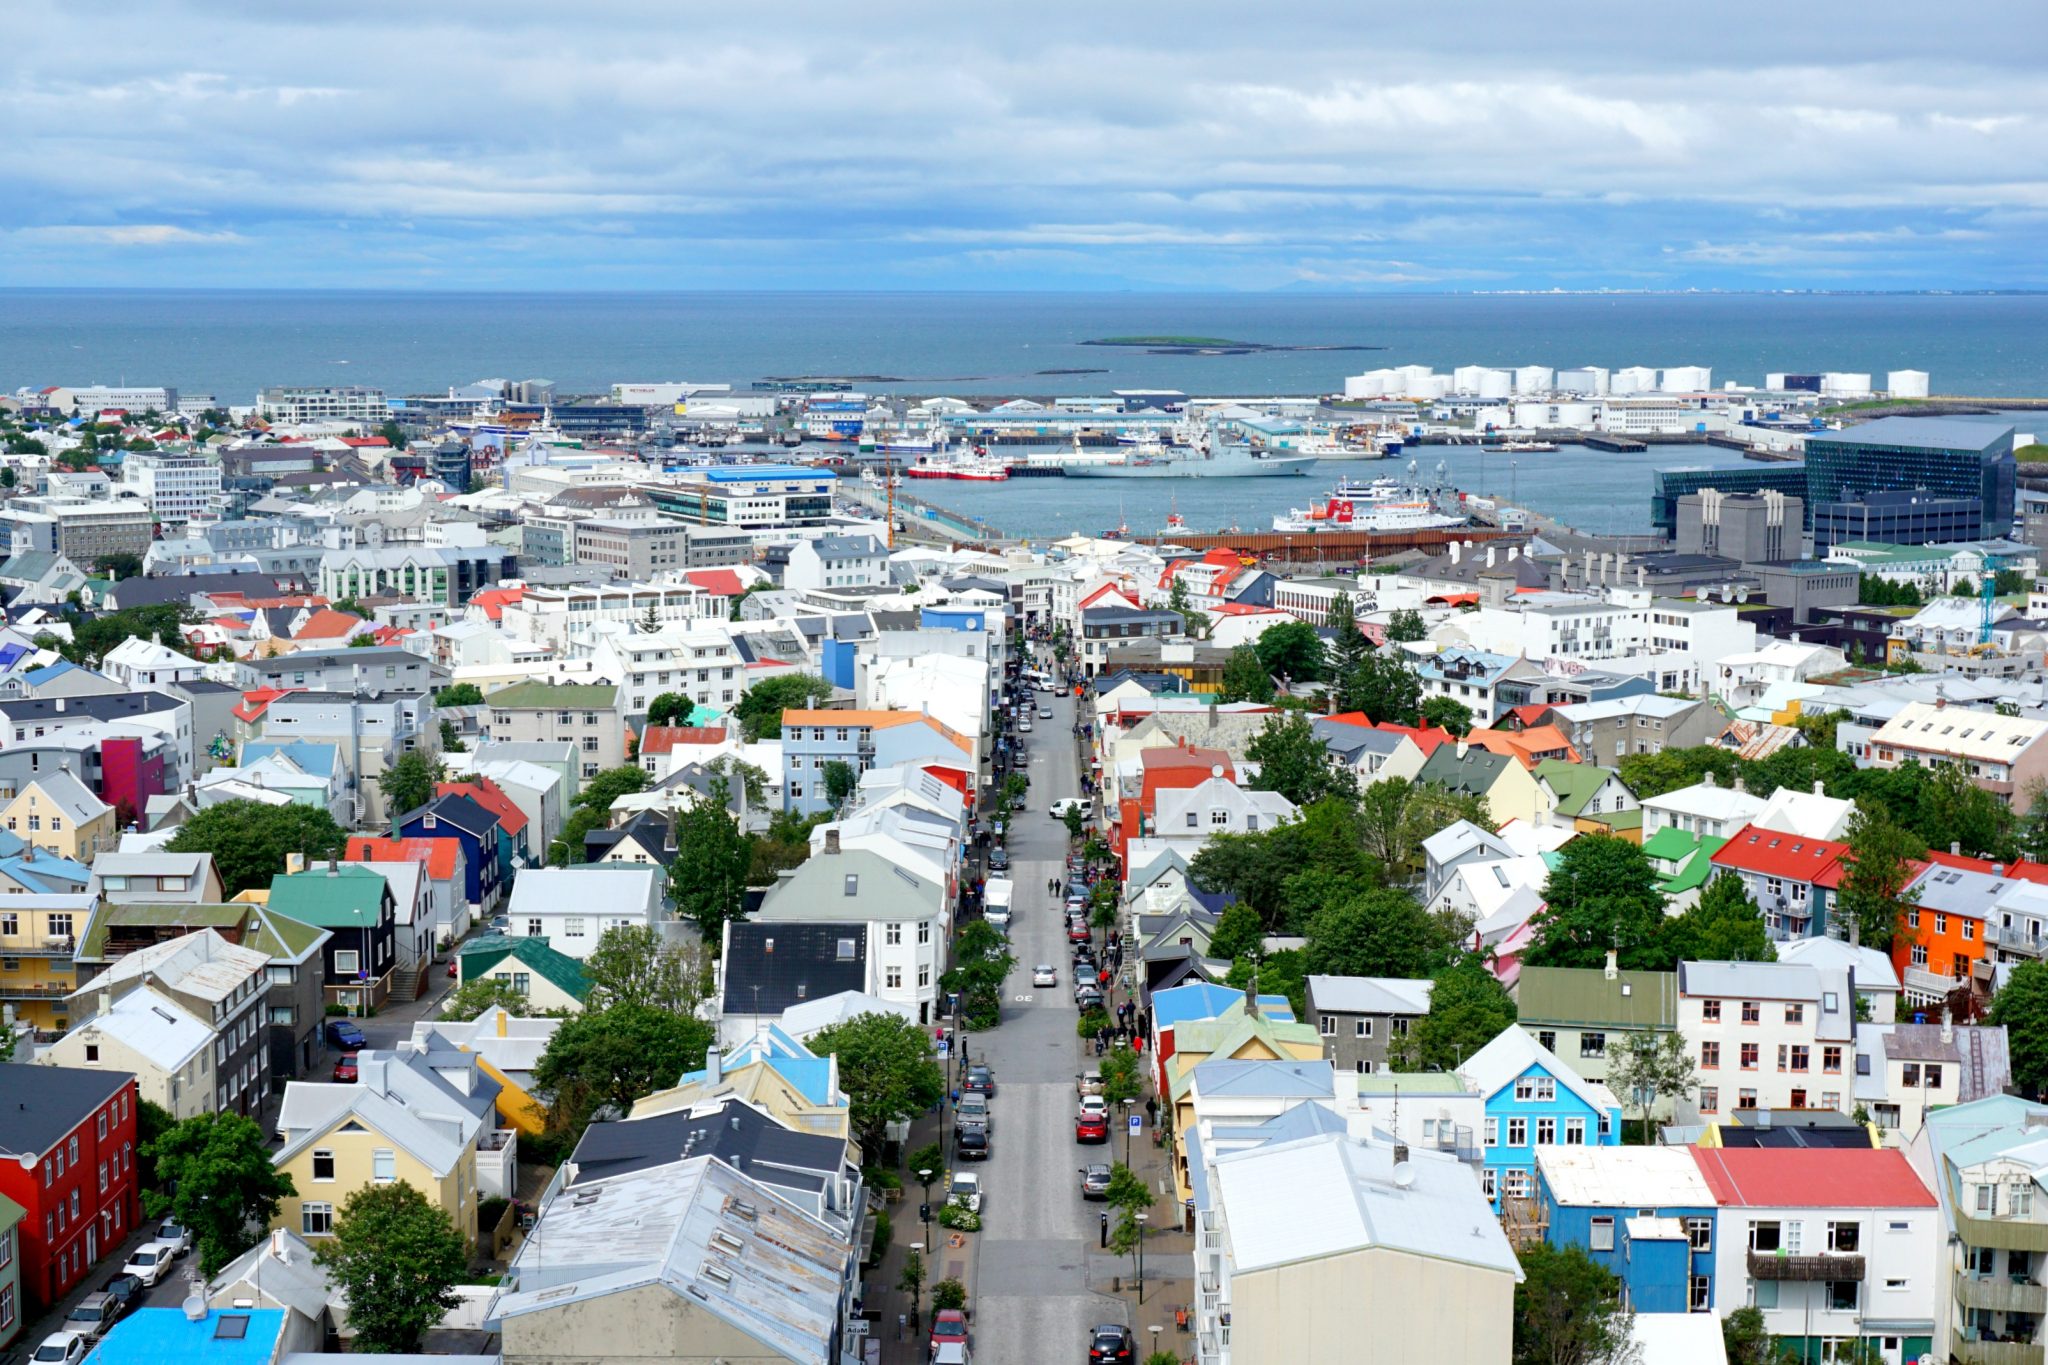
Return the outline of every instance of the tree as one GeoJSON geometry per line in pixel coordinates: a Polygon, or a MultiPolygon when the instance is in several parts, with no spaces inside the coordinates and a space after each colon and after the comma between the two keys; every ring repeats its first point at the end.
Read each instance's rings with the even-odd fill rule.
{"type": "Polygon", "coordinates": [[[1968,576],[1964,576],[1956,580],[1950,591],[1953,596],[1969,598],[1978,596],[1978,588],[1974,580],[1968,576]]]}
{"type": "Polygon", "coordinates": [[[831,698],[831,685],[817,675],[792,673],[764,680],[747,688],[733,708],[732,715],[740,722],[746,739],[751,742],[781,737],[782,717],[785,710],[813,708],[831,698]]]}
{"type": "Polygon", "coordinates": [[[460,753],[467,752],[467,747],[451,719],[444,718],[438,723],[443,753],[460,753]]]}
{"type": "Polygon", "coordinates": [[[1703,888],[1698,901],[1664,926],[1667,950],[1673,961],[1776,961],[1776,951],[1768,935],[1761,912],[1749,896],[1740,877],[1727,874],[1712,877],[1703,888]]]}
{"type": "Polygon", "coordinates": [[[117,580],[139,577],[143,572],[143,563],[141,558],[135,554],[122,552],[103,555],[92,561],[99,575],[117,580]]]}
{"type": "Polygon", "coordinates": [[[915,1326],[920,1315],[920,1302],[925,1276],[925,1268],[921,1253],[914,1248],[906,1252],[904,1264],[896,1286],[900,1292],[910,1295],[912,1300],[911,1320],[915,1326]]]}
{"type": "Polygon", "coordinates": [[[1421,700],[1421,682],[1396,649],[1387,649],[1367,656],[1352,672],[1338,680],[1338,705],[1346,711],[1361,711],[1376,722],[1412,725],[1418,720],[1421,700]]]}
{"type": "Polygon", "coordinates": [[[2010,863],[2018,853],[2013,809],[1973,782],[1960,764],[1940,761],[1931,767],[1918,803],[1910,808],[1913,818],[1909,825],[1930,847],[1959,843],[1963,852],[2010,863]]]}
{"type": "Polygon", "coordinates": [[[182,825],[165,847],[171,852],[211,852],[225,892],[230,898],[245,890],[266,888],[285,869],[287,854],[300,854],[310,861],[342,857],[347,837],[325,809],[292,804],[274,806],[248,800],[232,800],[200,810],[182,825]]]}
{"type": "Polygon", "coordinates": [[[1624,755],[1616,765],[1622,781],[1640,799],[1647,799],[1695,785],[1711,774],[1721,785],[1731,785],[1740,770],[1741,760],[1737,754],[1718,746],[1709,745],[1680,749],[1668,748],[1653,754],[1624,755]]]}
{"type": "Polygon", "coordinates": [[[1334,595],[1325,625],[1333,633],[1325,655],[1325,678],[1340,679],[1347,677],[1372,650],[1371,643],[1358,628],[1354,600],[1350,591],[1341,589],[1334,595]]]}
{"type": "Polygon", "coordinates": [[[395,420],[388,420],[378,427],[378,433],[393,449],[402,451],[407,448],[407,436],[395,420]]]}
{"type": "Polygon", "coordinates": [[[1420,642],[1427,637],[1427,627],[1419,611],[1412,609],[1400,609],[1392,613],[1385,631],[1385,639],[1391,644],[1420,642]]]}
{"type": "Polygon", "coordinates": [[[19,478],[11,465],[0,469],[0,488],[11,489],[15,487],[19,478]]]}
{"type": "Polygon", "coordinates": [[[1997,993],[1986,1016],[1989,1023],[2007,1027],[2013,1081],[2024,1091],[2038,1098],[2048,1086],[2048,964],[2036,960],[2016,964],[2005,986],[1997,993]]]}
{"type": "Polygon", "coordinates": [[[1528,1243],[1518,1253],[1524,1280],[1514,1288],[1514,1365],[1629,1365],[1640,1360],[1640,1350],[1632,1342],[1633,1314],[1622,1302],[1619,1278],[1596,1263],[1584,1248],[1574,1245],[1559,1248],[1540,1241],[1528,1243]]]}
{"type": "Polygon", "coordinates": [[[1474,726],[1474,714],[1468,706],[1449,697],[1437,696],[1424,700],[1419,709],[1420,723],[1441,728],[1456,736],[1467,735],[1474,726]]]}
{"type": "Polygon", "coordinates": [[[1379,866],[1366,852],[1357,811],[1336,798],[1325,798],[1299,809],[1296,819],[1259,832],[1217,835],[1197,854],[1189,869],[1197,886],[1206,891],[1227,893],[1252,906],[1270,928],[1284,926],[1288,878],[1309,868],[1375,885],[1382,877],[1379,866]]]}
{"type": "Polygon", "coordinates": [[[372,633],[364,632],[355,635],[349,639],[347,648],[374,648],[379,644],[376,638],[372,633]]]}
{"type": "Polygon", "coordinates": [[[1847,830],[1848,853],[1843,857],[1846,868],[1837,891],[1836,910],[1858,926],[1862,945],[1888,953],[1900,919],[1914,897],[1907,888],[1915,873],[1914,863],[1926,856],[1926,843],[1893,821],[1885,808],[1860,802],[1847,830]]]}
{"type": "Polygon", "coordinates": [[[1298,807],[1331,796],[1356,800],[1356,782],[1349,768],[1336,763],[1307,716],[1297,711],[1271,716],[1245,748],[1245,760],[1259,769],[1248,785],[1253,789],[1277,792],[1298,807]]]}
{"type": "Polygon", "coordinates": [[[842,760],[834,759],[828,761],[824,770],[824,779],[827,801],[834,810],[842,810],[858,788],[858,777],[852,766],[842,760]]]}
{"type": "Polygon", "coordinates": [[[2048,782],[2036,776],[2022,787],[2019,807],[2026,812],[2018,821],[2015,832],[2016,840],[2021,856],[2031,861],[2048,861],[2048,782]]]}
{"type": "Polygon", "coordinates": [[[389,810],[394,818],[417,809],[432,800],[436,786],[444,777],[440,764],[430,761],[424,753],[414,749],[403,754],[377,778],[377,785],[386,798],[389,810]]]}
{"type": "Polygon", "coordinates": [[[589,988],[585,1009],[606,1009],[619,1005],[631,1005],[693,1017],[704,1000],[704,971],[703,952],[694,946],[673,942],[655,925],[620,925],[605,929],[583,966],[589,988]]]}
{"type": "Polygon", "coordinates": [[[1480,959],[1468,953],[1457,963],[1435,975],[1428,1014],[1416,1021],[1399,1047],[1398,1070],[1452,1070],[1511,1025],[1518,1017],[1516,1004],[1480,959]]]}
{"type": "Polygon", "coordinates": [[[1724,1350],[1728,1365],[1774,1365],[1770,1334],[1767,1330],[1761,1309],[1749,1304],[1735,1309],[1722,1320],[1724,1350]]]}
{"type": "Polygon", "coordinates": [[[458,1301],[451,1289],[466,1276],[465,1239],[444,1210],[407,1182],[360,1187],[344,1200],[329,1237],[316,1250],[315,1257],[348,1301],[354,1353],[409,1353],[418,1350],[422,1338],[458,1301]]]}
{"type": "Polygon", "coordinates": [[[585,836],[591,831],[605,828],[610,824],[611,805],[622,796],[645,790],[649,781],[647,773],[637,765],[624,765],[605,770],[584,781],[571,803],[571,811],[550,850],[550,862],[557,867],[585,860],[585,836]]]}
{"type": "Polygon", "coordinates": [[[549,1125],[555,1131],[576,1139],[593,1118],[606,1110],[622,1117],[639,1098],[674,1083],[683,1072],[700,1068],[716,1038],[712,1026],[698,1019],[633,1004],[623,1004],[600,1010],[587,1010],[564,1020],[534,1066],[534,1088],[549,1107],[549,1125]]]}
{"type": "Polygon", "coordinates": [[[1226,984],[1238,990],[1255,985],[1258,993],[1285,995],[1297,1018],[1305,1014],[1306,972],[1304,955],[1300,949],[1286,949],[1269,953],[1248,954],[1236,960],[1226,978],[1226,984]]]}
{"type": "Polygon", "coordinates": [[[89,668],[99,668],[106,653],[132,637],[152,640],[168,649],[182,651],[186,646],[183,633],[185,610],[173,604],[125,609],[73,621],[72,640],[59,642],[57,647],[68,661],[89,668]]]}
{"type": "Polygon", "coordinates": [[[138,1110],[136,1146],[139,1188],[146,1191],[159,1185],[153,1151],[155,1143],[176,1124],[177,1120],[170,1110],[144,1098],[138,1102],[138,1110]]]}
{"type": "Polygon", "coordinates": [[[1003,982],[1016,965],[1003,934],[984,920],[975,920],[964,927],[956,937],[953,952],[954,966],[940,977],[941,989],[959,994],[962,1012],[970,1026],[977,1029],[993,1028],[999,1021],[1003,982]]]}
{"type": "Polygon", "coordinates": [[[852,1129],[865,1152],[880,1153],[888,1124],[924,1113],[944,1097],[944,1073],[932,1054],[932,1040],[925,1028],[894,1014],[866,1013],[817,1033],[809,1043],[815,1054],[837,1056],[841,1087],[846,1092],[852,1129]]]}
{"type": "Polygon", "coordinates": [[[1608,836],[1583,836],[1566,844],[1544,887],[1545,908],[1539,914],[1535,937],[1522,957],[1530,965],[1583,968],[1604,966],[1608,950],[1616,950],[1622,967],[1632,970],[1668,970],[1671,964],[1665,936],[1664,896],[1657,888],[1660,878],[1638,845],[1608,836]]]}
{"type": "Polygon", "coordinates": [[[1325,652],[1321,638],[1313,627],[1304,622],[1290,621],[1267,627],[1254,642],[1253,648],[1260,662],[1268,674],[1285,678],[1293,682],[1313,682],[1324,676],[1325,652]]]}
{"type": "Polygon", "coordinates": [[[694,704],[690,698],[674,692],[664,692],[655,696],[649,704],[645,723],[650,727],[685,724],[694,712],[694,704]]]}
{"type": "Polygon", "coordinates": [[[532,1010],[532,999],[528,994],[518,991],[509,979],[491,977],[482,977],[463,982],[444,999],[440,1017],[454,1021],[471,1021],[493,1008],[501,1008],[514,1017],[528,1017],[532,1010]]]}
{"type": "Polygon", "coordinates": [[[435,695],[435,706],[443,708],[480,705],[485,701],[481,690],[473,683],[457,683],[444,688],[435,695]]]}
{"type": "Polygon", "coordinates": [[[1308,923],[1307,941],[1303,951],[1307,973],[1318,975],[1424,978],[1443,965],[1449,949],[1430,914],[1406,891],[1384,888],[1364,891],[1346,902],[1320,910],[1308,923]]]}
{"type": "Polygon", "coordinates": [[[1435,783],[1419,784],[1391,779],[1373,783],[1362,792],[1356,811],[1364,849],[1394,876],[1406,877],[1420,867],[1422,841],[1440,830],[1462,820],[1492,832],[1493,826],[1483,796],[1453,792],[1435,783]]]}
{"type": "Polygon", "coordinates": [[[1248,645],[1240,645],[1230,651],[1223,666],[1218,701],[1225,704],[1239,702],[1268,703],[1275,695],[1274,683],[1254,648],[1248,645]]]}
{"type": "Polygon", "coordinates": [[[1070,841],[1079,842],[1084,836],[1086,828],[1086,818],[1081,807],[1070,804],[1064,812],[1062,819],[1070,841]]]}
{"type": "Polygon", "coordinates": [[[963,1309],[967,1301],[967,1290],[959,1279],[947,1278],[936,1282],[932,1287],[931,1307],[935,1313],[963,1309]]]}
{"type": "Polygon", "coordinates": [[[1189,591],[1184,578],[1175,573],[1169,588],[1168,609],[1178,614],[1183,618],[1185,634],[1192,638],[1200,638],[1207,635],[1209,623],[1207,615],[1194,609],[1191,604],[1189,591]]]}
{"type": "Polygon", "coordinates": [[[1677,1032],[1634,1031],[1625,1035],[1609,1065],[1609,1085],[1627,1107],[1632,1101],[1647,1129],[1652,1111],[1663,1096],[1684,1097],[1697,1090],[1699,1082],[1689,1050],[1677,1032]]]}
{"type": "Polygon", "coordinates": [[[144,1206],[149,1218],[168,1217],[194,1233],[203,1273],[209,1276],[256,1243],[277,1213],[282,1199],[297,1193],[291,1177],[275,1167],[263,1130],[251,1119],[229,1112],[206,1112],[172,1125],[142,1153],[155,1161],[156,1174],[168,1189],[144,1191],[144,1206]]]}
{"type": "Polygon", "coordinates": [[[1259,952],[1265,935],[1265,927],[1258,913],[1249,904],[1234,902],[1224,908],[1210,936],[1207,955],[1217,959],[1233,961],[1246,954],[1259,952]]]}
{"type": "Polygon", "coordinates": [[[678,914],[695,922],[701,939],[715,956],[721,950],[723,924],[740,916],[753,854],[730,809],[730,791],[723,775],[712,777],[709,792],[675,817],[676,852],[668,871],[669,892],[678,914]]]}

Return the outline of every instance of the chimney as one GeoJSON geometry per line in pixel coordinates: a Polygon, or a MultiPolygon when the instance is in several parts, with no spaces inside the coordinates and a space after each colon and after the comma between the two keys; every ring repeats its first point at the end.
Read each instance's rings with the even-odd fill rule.
{"type": "Polygon", "coordinates": [[[835,827],[828,827],[825,831],[825,839],[824,852],[829,855],[836,855],[840,853],[840,830],[835,827]]]}
{"type": "Polygon", "coordinates": [[[284,1229],[278,1229],[273,1233],[271,1241],[270,1254],[281,1263],[289,1264],[288,1246],[284,1229]]]}
{"type": "Polygon", "coordinates": [[[1486,547],[1485,562],[1485,566],[1488,568],[1495,568],[1497,556],[1497,547],[1490,544],[1486,547]]]}
{"type": "Polygon", "coordinates": [[[1860,924],[1852,915],[1849,925],[1849,941],[1852,947],[1860,947],[1860,924]]]}
{"type": "Polygon", "coordinates": [[[1952,840],[1949,846],[1949,851],[1952,856],[1960,856],[1961,848],[1960,841],[1956,840],[1952,840]]]}
{"type": "Polygon", "coordinates": [[[304,853],[290,852],[285,855],[285,869],[288,874],[303,872],[306,868],[306,859],[304,853]]]}
{"type": "Polygon", "coordinates": [[[110,1015],[113,997],[110,991],[103,990],[98,993],[97,1000],[97,1013],[101,1018],[110,1015]]]}
{"type": "Polygon", "coordinates": [[[500,1006],[496,1011],[496,1036],[503,1038],[507,1036],[509,1014],[500,1006]]]}
{"type": "Polygon", "coordinates": [[[1954,1037],[1954,1026],[1952,1014],[1945,1009],[1940,1027],[1940,1036],[1943,1044],[1952,1044],[1954,1037]]]}
{"type": "Polygon", "coordinates": [[[1398,1140],[1394,1145],[1392,1151],[1393,1162],[1397,1165],[1405,1163],[1409,1160],[1410,1152],[1408,1145],[1404,1142],[1398,1140]]]}
{"type": "Polygon", "coordinates": [[[1812,794],[1816,796],[1820,796],[1825,795],[1824,785],[1821,781],[1816,780],[1813,785],[1812,794]]]}
{"type": "Polygon", "coordinates": [[[722,1055],[716,1047],[707,1048],[706,1061],[706,1072],[707,1084],[714,1086],[720,1083],[722,1076],[722,1055]]]}
{"type": "Polygon", "coordinates": [[[1708,771],[1703,774],[1702,780],[1702,784],[1710,788],[1717,785],[1716,778],[1712,771],[1708,771]]]}
{"type": "Polygon", "coordinates": [[[1448,546],[1450,562],[1454,565],[1461,563],[1462,553],[1462,547],[1459,542],[1454,541],[1448,546]]]}
{"type": "Polygon", "coordinates": [[[326,875],[331,878],[338,876],[338,862],[334,859],[330,858],[327,862],[326,875]]]}
{"type": "Polygon", "coordinates": [[[1996,877],[2004,878],[2006,872],[2006,866],[2002,863],[1993,863],[1992,874],[1996,877]]]}
{"type": "Polygon", "coordinates": [[[1604,972],[1604,978],[1611,981],[1618,979],[1618,951],[1611,947],[1606,953],[1604,972]]]}

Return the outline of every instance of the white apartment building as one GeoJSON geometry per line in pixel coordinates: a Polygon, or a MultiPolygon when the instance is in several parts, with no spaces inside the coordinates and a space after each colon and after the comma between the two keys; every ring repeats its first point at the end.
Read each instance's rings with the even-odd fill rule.
{"type": "Polygon", "coordinates": [[[728,711],[749,685],[748,664],[733,642],[730,632],[716,624],[678,622],[649,635],[632,629],[619,629],[599,639],[592,656],[600,672],[619,678],[621,703],[626,714],[643,716],[656,697],[673,692],[706,707],[728,711]]]}
{"type": "Polygon", "coordinates": [[[1693,1058],[1701,1086],[1694,1104],[1700,1121],[1732,1120],[1742,1110],[1826,1109],[1848,1112],[1855,1103],[1856,1060],[1854,1003],[1847,970],[1791,963],[1685,962],[1678,965],[1677,1031],[1693,1058]]]}
{"type": "Polygon", "coordinates": [[[220,466],[195,453],[172,451],[131,452],[124,456],[121,471],[123,488],[148,503],[158,522],[173,526],[188,523],[195,517],[213,511],[220,499],[223,478],[220,466]]]}
{"type": "Polygon", "coordinates": [[[116,386],[91,385],[56,388],[44,398],[52,408],[89,414],[114,409],[138,415],[152,410],[169,416],[180,412],[179,390],[166,386],[116,386]]]}
{"type": "Polygon", "coordinates": [[[1640,801],[1644,819],[1643,836],[1646,841],[1664,827],[1672,827],[1687,833],[1708,837],[1730,838],[1765,807],[1765,800],[1736,786],[1724,788],[1709,773],[1701,783],[1640,801]]]}
{"type": "Polygon", "coordinates": [[[592,583],[550,587],[527,587],[518,601],[502,604],[500,625],[507,638],[546,646],[567,658],[587,652],[607,628],[640,627],[651,608],[656,621],[663,626],[725,617],[725,599],[689,582],[672,583],[592,583]]]}
{"type": "Polygon", "coordinates": [[[285,423],[337,422],[378,425],[390,419],[390,406],[381,390],[364,386],[287,386],[267,386],[259,392],[256,402],[257,415],[267,421],[285,423]]]}
{"type": "Polygon", "coordinates": [[[1756,627],[1742,619],[1732,604],[1656,598],[1645,588],[1608,588],[1602,597],[1547,593],[1526,602],[1483,606],[1459,620],[1459,628],[1476,648],[1540,663],[1555,661],[1561,667],[1598,663],[1604,671],[1635,674],[1651,679],[1659,692],[1701,695],[1709,683],[1714,660],[1755,650],[1756,627]]]}

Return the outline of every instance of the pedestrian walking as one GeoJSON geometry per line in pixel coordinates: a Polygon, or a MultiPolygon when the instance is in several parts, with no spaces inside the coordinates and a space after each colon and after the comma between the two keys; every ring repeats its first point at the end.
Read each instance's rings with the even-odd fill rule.
{"type": "Polygon", "coordinates": [[[1156,1124],[1158,1106],[1156,1098],[1148,1096],[1145,1103],[1148,1127],[1156,1124]]]}
{"type": "Polygon", "coordinates": [[[1099,1213],[1099,1224],[1100,1234],[1099,1247],[1106,1250],[1109,1225],[1108,1211],[1104,1210],[1099,1213]]]}

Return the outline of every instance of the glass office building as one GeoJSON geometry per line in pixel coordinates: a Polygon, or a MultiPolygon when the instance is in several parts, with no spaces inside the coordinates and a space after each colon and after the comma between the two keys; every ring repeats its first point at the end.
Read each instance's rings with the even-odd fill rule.
{"type": "Polygon", "coordinates": [[[2006,536],[2012,532],[2016,496],[2016,467],[2013,451],[2014,427],[1999,422],[1956,418],[1889,417],[1846,430],[1814,435],[1805,444],[1808,507],[1847,502],[1861,495],[1898,490],[1925,490],[1933,495],[1980,500],[1981,520],[1973,538],[2006,536]]]}
{"type": "MultiPolygon", "coordinates": [[[[1653,529],[1667,539],[1676,538],[1677,504],[1681,497],[1710,488],[1726,493],[1756,493],[1773,490],[1804,499],[1807,495],[1807,466],[1797,463],[1761,463],[1737,468],[1679,467],[1654,470],[1650,512],[1653,529]]],[[[1810,526],[1812,504],[1808,503],[1804,519],[1810,526]]]]}
{"type": "Polygon", "coordinates": [[[1815,556],[1822,556],[1835,544],[1860,541],[1907,545],[1943,544],[1977,539],[1984,521],[1982,500],[1977,497],[1947,497],[1920,490],[1864,494],[1847,501],[1825,504],[1816,509],[1811,519],[1815,556]]]}

